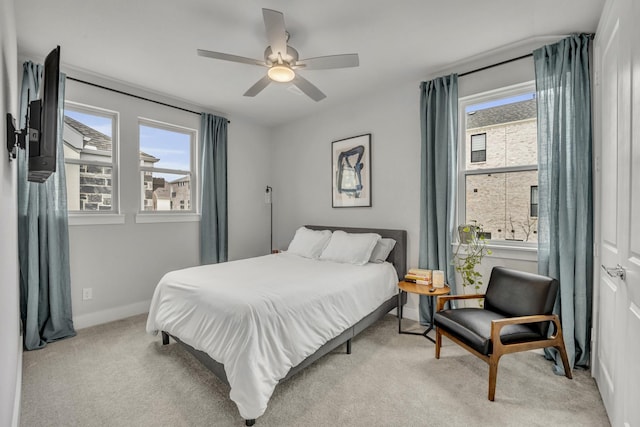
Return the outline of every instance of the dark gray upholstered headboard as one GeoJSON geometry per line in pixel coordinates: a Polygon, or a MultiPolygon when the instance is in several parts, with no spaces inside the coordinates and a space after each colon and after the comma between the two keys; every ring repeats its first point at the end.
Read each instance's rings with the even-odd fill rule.
{"type": "Polygon", "coordinates": [[[376,233],[385,238],[391,238],[395,240],[396,244],[386,260],[393,264],[397,271],[399,280],[403,280],[406,273],[407,265],[407,234],[406,230],[381,229],[373,228],[360,228],[331,226],[305,225],[305,227],[315,230],[329,230],[333,231],[338,230],[342,230],[349,233],[376,233]]]}

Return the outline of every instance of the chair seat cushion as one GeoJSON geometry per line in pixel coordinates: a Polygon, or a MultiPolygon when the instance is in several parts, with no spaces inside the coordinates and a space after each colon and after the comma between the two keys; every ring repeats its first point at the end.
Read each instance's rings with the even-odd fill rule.
{"type": "MultiPolygon", "coordinates": [[[[493,320],[506,318],[506,316],[486,309],[478,308],[461,308],[440,311],[435,313],[434,320],[436,327],[441,328],[446,331],[457,337],[465,343],[482,354],[489,355],[492,353],[492,345],[490,337],[491,331],[491,321],[493,320]]],[[[507,325],[501,329],[501,341],[505,344],[525,342],[545,339],[536,328],[529,325],[507,325]]]]}

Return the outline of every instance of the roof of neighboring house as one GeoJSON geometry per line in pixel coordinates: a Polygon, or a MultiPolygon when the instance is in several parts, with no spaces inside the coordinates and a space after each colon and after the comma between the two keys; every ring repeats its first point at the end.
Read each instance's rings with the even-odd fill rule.
{"type": "Polygon", "coordinates": [[[469,129],[477,128],[499,124],[506,123],[535,118],[537,114],[536,109],[536,100],[534,99],[479,110],[472,113],[467,113],[467,123],[466,128],[469,129]]]}
{"type": "Polygon", "coordinates": [[[110,137],[70,117],[65,115],[64,118],[65,123],[80,133],[85,138],[84,145],[85,147],[90,146],[103,151],[112,151],[112,141],[110,137]]]}
{"type": "MultiPolygon", "coordinates": [[[[84,138],[84,148],[91,147],[103,151],[112,151],[112,139],[108,136],[66,115],[64,117],[65,123],[81,134],[84,138]]],[[[141,151],[141,159],[147,161],[156,162],[161,160],[157,158],[141,151]]]]}

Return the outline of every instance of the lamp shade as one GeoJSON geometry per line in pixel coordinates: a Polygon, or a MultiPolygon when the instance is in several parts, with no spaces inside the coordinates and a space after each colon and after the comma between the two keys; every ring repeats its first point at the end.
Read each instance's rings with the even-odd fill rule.
{"type": "Polygon", "coordinates": [[[273,66],[269,69],[267,74],[271,80],[278,82],[289,82],[295,78],[295,72],[288,66],[283,64],[279,64],[273,66]]]}

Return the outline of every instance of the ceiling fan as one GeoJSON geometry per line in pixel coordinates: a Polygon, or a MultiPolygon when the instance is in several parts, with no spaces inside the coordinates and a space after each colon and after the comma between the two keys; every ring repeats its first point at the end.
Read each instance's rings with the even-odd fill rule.
{"type": "Polygon", "coordinates": [[[273,81],[286,83],[291,82],[304,93],[316,102],[323,99],[327,96],[310,82],[301,76],[297,71],[303,69],[314,70],[356,67],[360,64],[358,54],[345,54],[317,57],[300,60],[297,50],[288,45],[289,35],[285,27],[283,13],[274,10],[262,8],[267,38],[269,44],[264,53],[264,60],[260,60],[218,52],[200,49],[196,50],[199,56],[253,65],[262,66],[268,68],[267,75],[259,80],[245,92],[244,96],[254,97],[273,81]]]}

